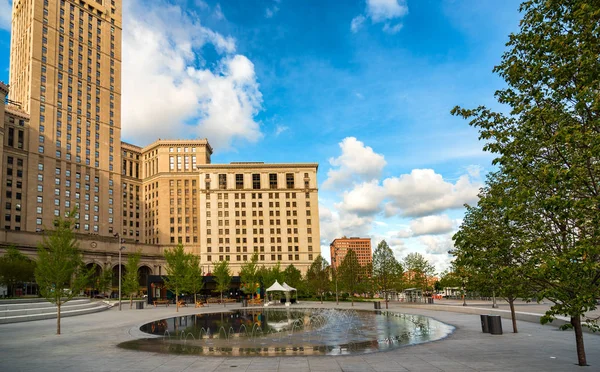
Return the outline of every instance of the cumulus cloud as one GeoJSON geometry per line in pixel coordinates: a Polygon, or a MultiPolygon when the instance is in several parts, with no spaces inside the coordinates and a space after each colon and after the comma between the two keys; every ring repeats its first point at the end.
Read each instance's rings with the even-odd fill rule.
{"type": "Polygon", "coordinates": [[[445,180],[432,169],[414,169],[411,173],[385,179],[382,184],[386,194],[391,201],[390,208],[396,208],[403,216],[412,217],[420,217],[438,213],[448,209],[461,208],[466,203],[473,203],[477,201],[477,195],[482,184],[472,181],[468,175],[463,175],[454,184],[445,180]]]}
{"type": "Polygon", "coordinates": [[[7,30],[5,31],[10,31],[11,29],[11,20],[12,8],[11,1],[9,0],[0,0],[0,29],[7,30]]]}
{"type": "Polygon", "coordinates": [[[408,12],[408,8],[405,0],[367,0],[367,13],[371,19],[375,23],[382,22],[393,19],[405,16],[408,12]]]}
{"type": "Polygon", "coordinates": [[[419,239],[422,244],[426,247],[426,252],[433,255],[438,254],[447,254],[453,247],[452,234],[447,234],[442,236],[421,236],[419,239]]]}
{"type": "Polygon", "coordinates": [[[346,137],[339,145],[343,153],[339,157],[330,159],[329,162],[333,167],[328,171],[328,178],[323,184],[323,188],[330,188],[350,185],[354,181],[370,181],[379,177],[386,163],[383,155],[375,153],[371,147],[365,145],[354,137],[346,137]]]}
{"type": "Polygon", "coordinates": [[[138,0],[124,2],[123,65],[123,107],[127,107],[122,114],[123,138],[135,138],[136,143],[143,145],[160,138],[188,138],[193,137],[208,138],[217,151],[227,149],[234,140],[257,141],[262,135],[259,124],[253,117],[262,109],[262,98],[252,62],[244,56],[235,54],[235,40],[204,27],[196,15],[185,12],[179,6],[160,1],[153,2],[149,5],[138,0]],[[201,49],[207,45],[212,45],[220,59],[211,65],[212,69],[203,68],[201,49]]]}
{"type": "Polygon", "coordinates": [[[361,216],[365,216],[372,215],[380,211],[380,205],[384,198],[383,190],[376,179],[374,180],[356,185],[352,190],[343,192],[343,198],[342,202],[336,205],[340,209],[361,216]]]}
{"type": "Polygon", "coordinates": [[[359,31],[367,18],[367,17],[371,20],[373,24],[382,23],[384,24],[383,31],[392,34],[394,34],[400,31],[403,25],[398,20],[408,14],[408,7],[405,0],[367,0],[366,5],[365,14],[361,14],[353,18],[351,22],[351,31],[355,33],[359,31]]]}
{"type": "Polygon", "coordinates": [[[446,233],[452,231],[453,227],[453,223],[447,215],[433,215],[431,216],[427,216],[420,218],[415,219],[410,222],[410,228],[414,236],[425,235],[429,234],[434,235],[446,233]]]}
{"type": "Polygon", "coordinates": [[[320,225],[321,235],[321,243],[328,246],[333,239],[346,235],[347,236],[368,236],[374,220],[374,218],[369,216],[360,217],[356,214],[345,211],[341,211],[336,208],[332,210],[323,204],[319,204],[320,225]]]}

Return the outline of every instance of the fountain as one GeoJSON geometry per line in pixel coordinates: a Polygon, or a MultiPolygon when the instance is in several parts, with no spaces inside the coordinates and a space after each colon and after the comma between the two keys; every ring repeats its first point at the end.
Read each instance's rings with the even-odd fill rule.
{"type": "Polygon", "coordinates": [[[404,346],[442,339],[452,333],[453,327],[427,317],[382,311],[373,312],[367,311],[329,309],[283,309],[247,309],[163,319],[143,325],[140,330],[151,335],[162,336],[124,342],[118,346],[129,349],[178,354],[227,356],[262,355],[339,355],[365,353],[388,350],[404,346]]]}

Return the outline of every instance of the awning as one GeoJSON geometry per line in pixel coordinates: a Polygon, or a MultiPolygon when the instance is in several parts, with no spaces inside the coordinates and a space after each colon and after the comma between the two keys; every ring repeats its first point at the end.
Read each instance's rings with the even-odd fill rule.
{"type": "Polygon", "coordinates": [[[265,290],[268,292],[275,291],[289,292],[290,290],[284,287],[280,284],[279,284],[277,280],[276,280],[274,284],[265,290]]]}
{"type": "Polygon", "coordinates": [[[297,291],[296,288],[294,288],[290,286],[286,283],[284,282],[282,286],[288,290],[289,291],[297,291]]]}

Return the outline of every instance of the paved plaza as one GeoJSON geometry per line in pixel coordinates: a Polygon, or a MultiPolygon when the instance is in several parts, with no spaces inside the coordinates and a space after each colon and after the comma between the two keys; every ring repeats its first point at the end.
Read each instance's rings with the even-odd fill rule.
{"type": "MultiPolygon", "coordinates": [[[[255,371],[320,371],[324,372],[349,371],[563,371],[600,370],[600,335],[585,333],[585,340],[589,367],[577,367],[573,332],[560,330],[553,326],[544,326],[529,322],[519,322],[519,334],[512,334],[510,320],[503,319],[504,335],[482,334],[478,315],[433,310],[427,307],[409,308],[394,302],[389,310],[407,313],[426,315],[455,326],[455,332],[444,340],[397,349],[392,351],[350,356],[265,357],[228,358],[224,357],[184,356],[122,350],[116,344],[140,337],[139,326],[150,321],[177,315],[173,306],[130,311],[127,304],[121,312],[114,308],[104,312],[62,319],[62,336],[55,335],[56,320],[48,320],[0,325],[0,370],[5,372],[14,371],[255,371]]],[[[222,311],[222,306],[213,305],[202,309],[186,308],[180,309],[179,315],[187,315],[196,313],[222,311]]],[[[334,307],[335,303],[305,303],[301,306],[334,307]]],[[[372,303],[356,303],[356,309],[373,309],[372,303]]],[[[350,308],[350,303],[342,303],[339,307],[350,308]]]]}

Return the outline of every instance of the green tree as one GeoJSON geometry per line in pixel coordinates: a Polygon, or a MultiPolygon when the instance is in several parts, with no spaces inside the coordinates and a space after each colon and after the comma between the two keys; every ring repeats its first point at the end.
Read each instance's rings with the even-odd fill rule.
{"type": "Polygon", "coordinates": [[[306,277],[307,287],[311,289],[316,295],[321,297],[321,303],[323,303],[323,297],[324,293],[328,290],[329,286],[329,265],[327,261],[319,254],[312,263],[306,273],[306,277]]]}
{"type": "Polygon", "coordinates": [[[6,285],[9,296],[15,296],[15,289],[17,284],[34,280],[35,278],[34,272],[35,272],[36,263],[23,254],[16,248],[11,246],[7,248],[5,255],[0,258],[0,284],[6,285]]]}
{"type": "MultiPolygon", "coordinates": [[[[514,184],[510,221],[528,233],[520,243],[529,256],[524,265],[529,280],[536,288],[539,298],[546,298],[555,303],[541,320],[544,324],[558,315],[570,316],[570,327],[574,328],[578,361],[579,365],[586,365],[582,318],[585,313],[596,308],[594,297],[600,292],[600,218],[598,207],[600,203],[600,162],[597,157],[600,151],[600,66],[600,5],[597,1],[581,0],[528,0],[521,5],[520,10],[523,14],[519,31],[511,35],[501,62],[493,69],[507,82],[507,87],[495,93],[498,101],[510,109],[508,114],[498,113],[483,107],[472,110],[457,107],[451,112],[471,120],[470,124],[480,129],[480,138],[486,142],[484,149],[498,155],[493,164],[514,184]]],[[[596,329],[597,323],[587,322],[587,326],[596,329]]]]}
{"type": "Polygon", "coordinates": [[[35,276],[41,295],[49,301],[57,306],[57,334],[61,334],[61,306],[75,297],[84,289],[92,272],[85,269],[78,243],[73,232],[75,209],[65,219],[59,218],[54,221],[54,229],[45,234],[42,242],[38,248],[38,255],[35,276]]]}
{"type": "Polygon", "coordinates": [[[194,303],[197,304],[197,293],[200,292],[204,285],[204,279],[202,269],[200,265],[200,257],[193,254],[189,256],[188,265],[186,272],[184,289],[194,294],[194,303]]]}
{"type": "Polygon", "coordinates": [[[101,274],[96,278],[97,282],[96,281],[96,286],[99,291],[104,294],[110,289],[112,285],[113,273],[111,266],[108,264],[106,264],[103,269],[101,274]]]}
{"type": "Polygon", "coordinates": [[[232,279],[228,260],[223,260],[216,264],[214,268],[213,274],[215,278],[217,291],[219,291],[221,296],[221,303],[222,301],[225,307],[225,304],[223,301],[223,292],[228,290],[232,279]]]}
{"type": "Polygon", "coordinates": [[[514,303],[517,298],[528,297],[532,295],[528,285],[529,280],[525,278],[526,274],[522,262],[527,259],[525,251],[520,243],[522,233],[515,225],[510,223],[507,207],[512,199],[506,192],[511,188],[505,183],[501,183],[498,174],[493,174],[488,177],[488,186],[481,190],[477,207],[468,207],[460,229],[454,236],[454,249],[452,253],[456,258],[455,265],[464,268],[470,275],[471,286],[482,292],[491,290],[493,295],[497,294],[506,299],[510,307],[514,333],[518,333],[514,303]]]}
{"type": "Polygon", "coordinates": [[[259,280],[258,270],[259,271],[257,263],[258,261],[258,254],[254,253],[250,261],[248,261],[242,265],[240,272],[241,286],[241,290],[246,294],[251,294],[253,298],[256,291],[256,284],[259,280]]]}
{"type": "Polygon", "coordinates": [[[130,297],[130,309],[132,309],[133,303],[133,298],[139,291],[139,276],[138,267],[141,257],[141,252],[136,252],[128,255],[127,260],[125,267],[125,274],[123,278],[122,288],[124,293],[130,297]]]}
{"type": "Polygon", "coordinates": [[[429,278],[435,275],[435,267],[424,258],[420,253],[414,253],[410,253],[403,259],[403,266],[408,274],[408,281],[410,285],[420,289],[425,293],[428,289],[428,278],[429,278]]]}
{"type": "Polygon", "coordinates": [[[292,287],[297,288],[297,289],[302,286],[302,275],[300,270],[296,268],[293,264],[291,264],[282,272],[283,276],[283,281],[292,287]]]}
{"type": "Polygon", "coordinates": [[[171,249],[165,249],[164,256],[167,263],[167,267],[166,270],[167,276],[163,278],[166,288],[174,292],[176,297],[176,310],[178,313],[179,303],[179,294],[186,289],[188,270],[190,266],[189,262],[191,257],[191,255],[185,252],[183,245],[181,244],[171,249]]]}
{"type": "Polygon", "coordinates": [[[362,282],[363,278],[363,269],[359,263],[356,253],[352,249],[348,249],[338,269],[338,284],[342,290],[348,293],[351,298],[352,306],[354,305],[354,294],[363,288],[364,283],[362,282]]]}
{"type": "Polygon", "coordinates": [[[395,284],[401,279],[403,272],[401,264],[397,260],[394,255],[393,252],[384,239],[378,245],[373,255],[373,279],[377,288],[384,293],[386,305],[386,309],[388,309],[388,293],[391,289],[395,288],[395,284]]]}

